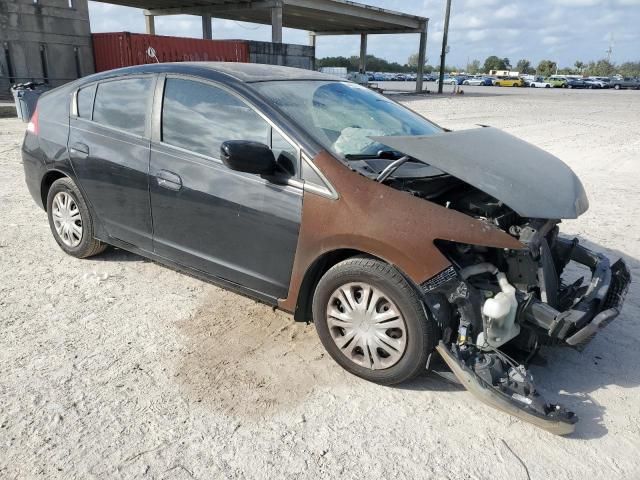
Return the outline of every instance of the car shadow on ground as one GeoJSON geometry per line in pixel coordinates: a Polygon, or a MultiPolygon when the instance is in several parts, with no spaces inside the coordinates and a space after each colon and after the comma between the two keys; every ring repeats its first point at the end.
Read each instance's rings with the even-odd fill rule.
{"type": "Polygon", "coordinates": [[[102,254],[91,257],[91,260],[109,262],[109,261],[132,262],[151,262],[151,260],[139,255],[113,246],[109,246],[102,254]]]}

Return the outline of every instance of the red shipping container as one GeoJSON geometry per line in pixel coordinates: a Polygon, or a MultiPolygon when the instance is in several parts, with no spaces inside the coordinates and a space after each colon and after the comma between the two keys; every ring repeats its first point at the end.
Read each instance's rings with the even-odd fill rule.
{"type": "Polygon", "coordinates": [[[147,51],[150,46],[155,49],[157,58],[161,62],[204,61],[249,62],[249,47],[247,41],[239,40],[209,40],[190,38],[142,34],[122,32],[112,33],[93,33],[92,38],[96,72],[118,68],[149,63],[155,63],[156,60],[148,56],[147,51]]]}

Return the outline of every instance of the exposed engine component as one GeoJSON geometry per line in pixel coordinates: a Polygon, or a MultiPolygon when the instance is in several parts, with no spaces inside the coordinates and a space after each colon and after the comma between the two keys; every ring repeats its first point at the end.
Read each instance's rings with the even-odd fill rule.
{"type": "MultiPolygon", "coordinates": [[[[522,250],[505,250],[442,241],[438,245],[453,266],[421,285],[431,309],[439,325],[447,332],[437,350],[460,382],[482,401],[557,434],[566,434],[573,431],[578,416],[560,406],[546,402],[536,390],[532,377],[524,365],[514,361],[498,349],[506,347],[521,350],[526,354],[525,364],[537,353],[541,344],[562,344],[582,348],[600,328],[616,317],[630,281],[628,269],[621,260],[610,266],[607,259],[580,246],[576,240],[566,240],[558,237],[557,220],[524,219],[513,214],[508,231],[523,243],[522,250]],[[562,275],[569,261],[588,267],[592,273],[590,281],[582,278],[569,282],[563,280],[562,275]],[[448,308],[442,308],[443,298],[448,302],[448,308]]],[[[501,219],[509,218],[505,211],[497,209],[501,219]]],[[[495,218],[481,217],[489,223],[498,224],[495,218]]]]}

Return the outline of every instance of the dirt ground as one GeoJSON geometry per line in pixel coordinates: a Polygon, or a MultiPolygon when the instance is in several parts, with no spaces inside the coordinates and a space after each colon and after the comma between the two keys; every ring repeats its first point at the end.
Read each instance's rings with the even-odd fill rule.
{"type": "Polygon", "coordinates": [[[576,433],[568,438],[556,437],[475,402],[468,393],[430,375],[398,388],[376,386],[345,373],[325,355],[312,326],[294,324],[287,315],[123,251],[111,250],[91,260],[78,260],[62,254],[50,234],[45,213],[36,207],[25,188],[19,148],[25,126],[14,119],[0,119],[0,478],[165,478],[170,479],[249,478],[447,478],[456,479],[639,478],[640,426],[640,321],[640,193],[640,92],[535,90],[468,87],[463,96],[427,97],[399,96],[400,100],[443,126],[458,129],[483,124],[499,127],[556,154],[571,166],[583,180],[592,207],[581,219],[563,223],[563,233],[579,235],[583,242],[614,257],[624,256],[635,276],[622,315],[601,333],[582,354],[569,349],[543,350],[547,365],[533,368],[537,381],[549,399],[563,402],[581,417],[576,433]]]}

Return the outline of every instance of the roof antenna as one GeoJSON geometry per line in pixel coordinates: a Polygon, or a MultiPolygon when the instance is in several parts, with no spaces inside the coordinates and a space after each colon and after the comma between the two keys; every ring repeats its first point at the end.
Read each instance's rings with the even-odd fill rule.
{"type": "Polygon", "coordinates": [[[148,56],[154,59],[158,63],[160,63],[156,55],[156,50],[151,46],[149,46],[146,52],[148,56]]]}

